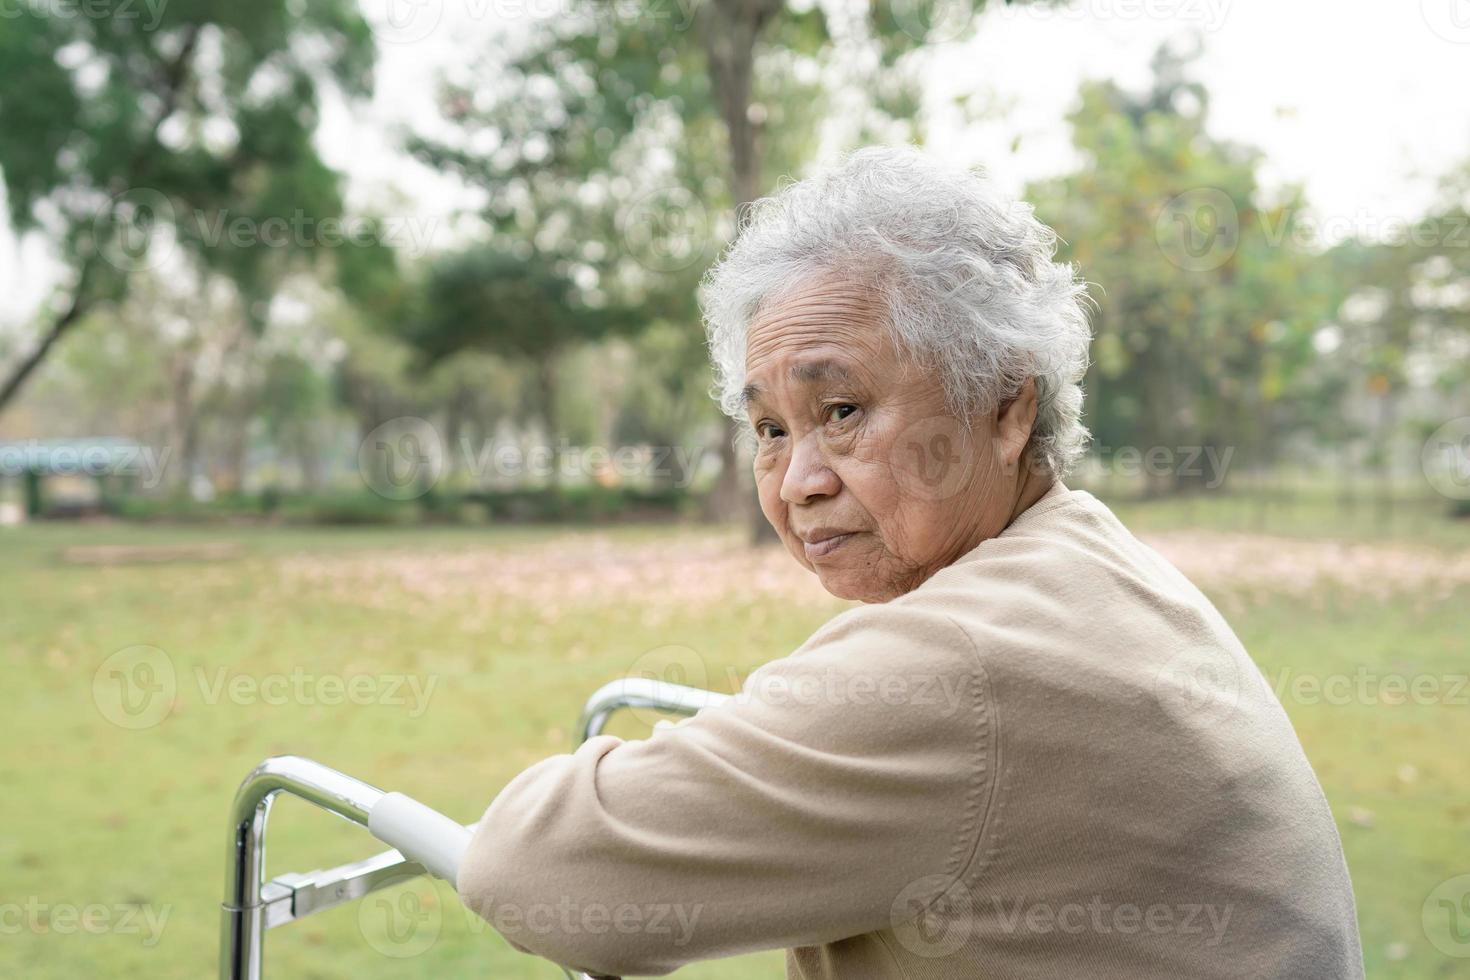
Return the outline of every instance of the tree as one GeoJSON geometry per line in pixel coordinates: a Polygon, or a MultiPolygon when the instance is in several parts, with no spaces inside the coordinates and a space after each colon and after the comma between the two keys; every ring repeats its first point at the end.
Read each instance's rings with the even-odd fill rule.
{"type": "Polygon", "coordinates": [[[1406,422],[1418,422],[1412,443],[1416,448],[1439,425],[1463,412],[1467,403],[1460,399],[1470,375],[1470,262],[1465,255],[1470,242],[1470,166],[1442,180],[1440,198],[1420,221],[1381,229],[1377,235],[1360,234],[1333,247],[1327,255],[1335,281],[1342,284],[1336,319],[1339,339],[1330,358],[1336,376],[1344,379],[1340,408],[1358,407],[1361,427],[1368,436],[1367,462],[1378,476],[1377,508],[1380,519],[1387,519],[1393,510],[1390,484],[1396,447],[1406,422]],[[1432,407],[1430,416],[1413,420],[1404,409],[1415,402],[1432,407]]]}
{"type": "MultiPolygon", "coordinates": [[[[1293,421],[1290,395],[1313,356],[1312,337],[1333,311],[1332,283],[1318,257],[1299,244],[1298,225],[1305,205],[1298,191],[1289,188],[1278,202],[1265,201],[1256,176],[1258,151],[1214,138],[1207,132],[1208,96],[1202,87],[1187,80],[1187,58],[1163,47],[1154,59],[1155,81],[1148,91],[1133,94],[1110,82],[1084,84],[1079,106],[1069,117],[1084,164],[1076,173],[1032,187],[1028,194],[1062,239],[1060,257],[1079,263],[1086,277],[1099,284],[1092,365],[1087,373],[1088,422],[1101,446],[1167,450],[1176,461],[1193,446],[1215,449],[1217,461],[1239,449],[1259,463],[1270,463],[1280,437],[1293,421]]],[[[1150,490],[1175,490],[1223,479],[1225,474],[1194,465],[1150,473],[1150,490]]]]}
{"type": "Polygon", "coordinates": [[[6,87],[0,102],[0,162],[16,232],[40,228],[50,235],[73,276],[66,293],[45,312],[37,343],[0,381],[1,411],[56,345],[91,309],[126,295],[131,273],[160,261],[159,241],[177,245],[211,271],[233,279],[247,298],[250,315],[259,322],[265,297],[288,256],[322,240],[318,220],[342,213],[338,177],[321,162],[312,145],[321,90],[334,84],[353,97],[370,89],[373,48],[371,32],[352,0],[259,0],[247,4],[178,0],[153,8],[123,0],[98,0],[78,8],[26,3],[7,13],[0,37],[0,62],[6,66],[6,87]]]}
{"type": "Polygon", "coordinates": [[[561,433],[556,410],[559,356],[571,346],[627,331],[641,322],[641,314],[625,308],[589,304],[581,290],[557,264],[527,249],[520,253],[487,245],[442,257],[428,272],[420,313],[405,322],[403,334],[430,367],[461,351],[479,349],[522,359],[534,372],[540,413],[550,445],[552,484],[557,484],[560,470],[556,441],[561,433]]]}
{"type": "MultiPolygon", "coordinates": [[[[580,257],[601,264],[602,285],[611,289],[614,278],[636,291],[662,316],[685,325],[691,351],[703,346],[694,305],[694,282],[715,253],[719,238],[738,234],[737,216],[781,176],[798,172],[812,156],[839,50],[867,69],[860,80],[866,101],[857,122],[875,119],[914,121],[922,100],[910,58],[940,26],[946,39],[964,36],[985,0],[880,0],[830,13],[824,5],[771,0],[713,0],[695,5],[664,3],[629,5],[576,0],[558,17],[539,26],[525,50],[506,65],[447,83],[441,103],[444,119],[458,131],[453,139],[413,137],[408,146],[429,163],[458,173],[488,194],[487,216],[497,229],[535,236],[540,249],[560,235],[580,257]],[[589,201],[602,219],[586,220],[589,201]]],[[[758,538],[771,533],[754,502],[730,429],[718,447],[724,466],[714,505],[719,514],[745,514],[758,538]]]]}

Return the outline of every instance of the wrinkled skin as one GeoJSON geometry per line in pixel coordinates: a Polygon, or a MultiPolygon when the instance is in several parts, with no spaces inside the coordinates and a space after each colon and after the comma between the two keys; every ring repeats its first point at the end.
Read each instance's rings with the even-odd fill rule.
{"type": "Polygon", "coordinates": [[[1027,445],[1036,414],[1035,383],[1028,381],[1016,398],[987,415],[971,417],[969,429],[947,410],[937,373],[904,357],[889,337],[877,301],[857,283],[826,276],[801,284],[760,311],[748,334],[746,393],[748,420],[758,438],[754,469],[762,511],[792,555],[813,572],[832,595],[874,604],[905,594],[985,540],[998,534],[1056,481],[1028,462],[1027,445]]]}

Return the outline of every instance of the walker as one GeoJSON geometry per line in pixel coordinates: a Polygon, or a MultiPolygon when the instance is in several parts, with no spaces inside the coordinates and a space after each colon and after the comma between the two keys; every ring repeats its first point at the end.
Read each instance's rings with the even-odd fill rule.
{"type": "MultiPolygon", "coordinates": [[[[427,873],[453,883],[472,829],[400,793],[385,791],[313,761],[292,755],[266,759],[246,776],[234,798],[229,829],[220,952],[220,980],[262,980],[265,931],[323,910],[360,899],[372,892],[427,873]],[[272,802],[279,793],[290,794],[366,828],[376,839],[394,848],[375,856],[329,869],[264,879],[267,819],[272,802]]],[[[602,732],[611,716],[623,708],[645,708],[685,717],[729,699],[728,695],[646,679],[625,679],[606,684],[588,699],[578,722],[576,745],[602,732]]],[[[562,968],[567,980],[591,980],[585,975],[562,968]]]]}

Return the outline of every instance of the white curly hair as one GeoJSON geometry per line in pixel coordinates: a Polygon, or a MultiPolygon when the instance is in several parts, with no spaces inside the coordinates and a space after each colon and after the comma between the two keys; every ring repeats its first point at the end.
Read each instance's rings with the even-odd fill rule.
{"type": "Polygon", "coordinates": [[[737,240],[703,278],[700,297],[716,381],[713,393],[728,416],[743,421],[747,330],[762,306],[815,276],[838,275],[870,287],[886,307],[887,321],[900,350],[939,372],[949,409],[960,419],[991,412],[1015,396],[1026,380],[1035,378],[1039,410],[1029,445],[1032,459],[1060,478],[1084,451],[1090,435],[1080,420],[1090,338],[1086,286],[1073,266],[1054,261],[1057,237],[1025,203],[1006,198],[979,173],[946,166],[915,147],[868,147],[851,153],[834,166],[754,203],[743,218],[737,240]]]}

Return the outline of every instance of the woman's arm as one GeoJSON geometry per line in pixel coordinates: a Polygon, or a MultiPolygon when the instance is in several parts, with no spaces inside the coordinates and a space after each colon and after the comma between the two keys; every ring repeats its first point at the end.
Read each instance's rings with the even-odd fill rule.
{"type": "Polygon", "coordinates": [[[598,735],[571,754],[546,759],[513,779],[484,812],[458,876],[461,898],[517,947],[587,973],[611,975],[661,975],[690,962],[763,949],[812,945],[888,928],[912,918],[970,866],[990,796],[995,724],[980,663],[967,636],[943,613],[898,602],[850,610],[822,628],[795,653],[756,670],[733,700],[641,741],[598,735]]]}

